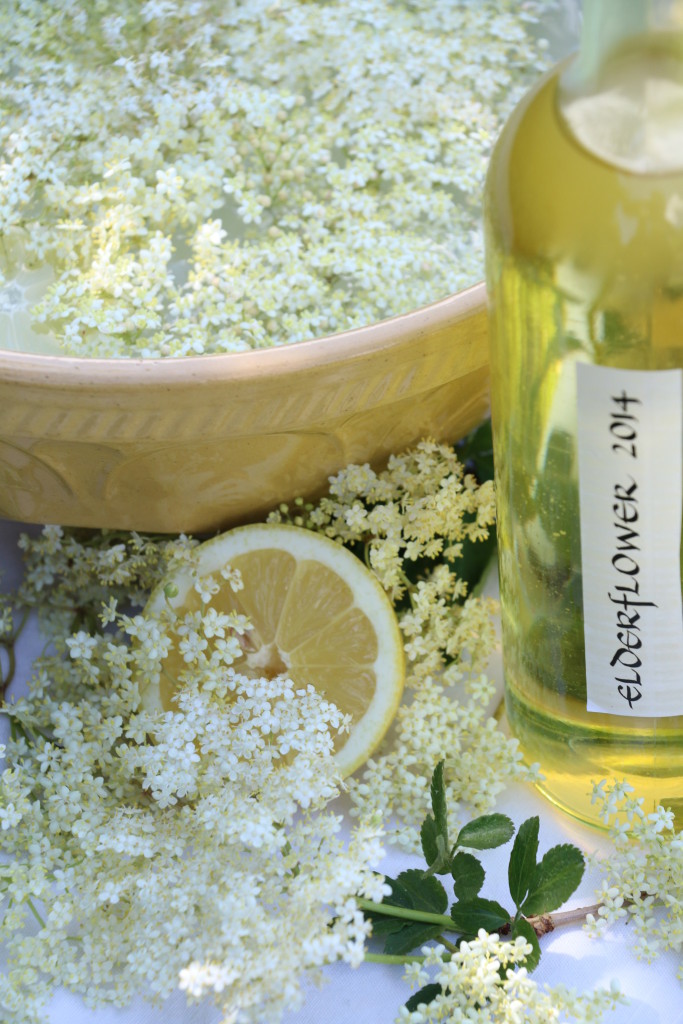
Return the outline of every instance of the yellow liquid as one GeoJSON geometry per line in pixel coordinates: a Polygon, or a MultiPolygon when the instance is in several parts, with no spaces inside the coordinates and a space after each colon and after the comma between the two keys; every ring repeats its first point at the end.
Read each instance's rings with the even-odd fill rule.
{"type": "MultiPolygon", "coordinates": [[[[558,107],[558,72],[547,77],[516,111],[496,147],[487,182],[487,277],[491,315],[492,406],[499,519],[499,549],[507,716],[528,760],[539,761],[546,779],[540,788],[550,799],[583,821],[597,821],[590,799],[593,780],[627,777],[649,809],[660,802],[683,815],[683,717],[637,718],[587,712],[586,699],[579,522],[575,368],[577,360],[637,370],[683,367],[683,152],[679,170],[656,173],[633,172],[595,155],[576,141],[558,107]]],[[[645,61],[662,64],[656,45],[645,61]]],[[[671,685],[683,687],[683,665],[671,685]]]]}

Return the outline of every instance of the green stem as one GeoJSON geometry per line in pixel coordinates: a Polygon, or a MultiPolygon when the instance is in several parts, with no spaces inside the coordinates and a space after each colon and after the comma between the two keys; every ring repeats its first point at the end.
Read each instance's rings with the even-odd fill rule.
{"type": "Polygon", "coordinates": [[[437,936],[437,941],[443,945],[449,952],[453,953],[458,952],[458,946],[447,939],[442,935],[437,936]]]}
{"type": "Polygon", "coordinates": [[[425,961],[425,956],[421,955],[412,956],[408,955],[374,954],[366,952],[364,956],[364,961],[367,962],[389,964],[406,964],[416,962],[421,963],[425,961]]]}
{"type": "MultiPolygon", "coordinates": [[[[389,964],[396,964],[423,963],[427,958],[423,955],[402,955],[380,954],[365,952],[364,959],[365,962],[389,964]]],[[[443,953],[442,960],[448,963],[451,959],[451,953],[443,953]]]]}
{"type": "Polygon", "coordinates": [[[416,588],[415,583],[411,580],[403,569],[400,569],[398,573],[400,580],[404,583],[408,597],[409,597],[411,609],[414,609],[416,600],[415,597],[416,588]]]}
{"type": "MultiPolygon", "coordinates": [[[[455,924],[450,917],[412,909],[399,907],[384,903],[376,903],[357,896],[357,904],[362,910],[411,921],[436,924],[452,932],[456,931],[455,924]]],[[[602,904],[598,903],[569,910],[531,916],[526,919],[540,937],[562,925],[583,922],[588,914],[597,914],[602,904]]],[[[458,948],[441,935],[437,939],[451,952],[456,952],[458,948]]],[[[394,960],[379,960],[376,962],[409,962],[420,957],[410,957],[403,959],[399,957],[394,960]]],[[[624,906],[632,905],[633,901],[626,900],[624,906]]],[[[519,912],[515,917],[515,921],[522,916],[519,912]]],[[[372,959],[369,954],[365,959],[372,959]]],[[[660,901],[656,901],[656,905],[660,905],[660,901]]]]}
{"type": "Polygon", "coordinates": [[[42,928],[45,928],[45,922],[41,916],[36,909],[31,899],[27,898],[26,902],[33,915],[36,919],[42,928]]]}
{"type": "Polygon", "coordinates": [[[452,931],[456,931],[454,921],[448,916],[395,906],[385,903],[376,903],[360,897],[356,899],[361,910],[413,921],[435,924],[452,931]]]}
{"type": "Polygon", "coordinates": [[[371,540],[367,540],[364,542],[363,555],[363,559],[368,569],[372,572],[372,568],[370,560],[370,554],[372,542],[371,540]]]}

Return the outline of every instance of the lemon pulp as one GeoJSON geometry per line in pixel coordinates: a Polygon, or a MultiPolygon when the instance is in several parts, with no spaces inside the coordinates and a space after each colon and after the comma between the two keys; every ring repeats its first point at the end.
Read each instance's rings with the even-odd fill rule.
{"type": "MultiPolygon", "coordinates": [[[[311,685],[352,719],[350,732],[339,737],[335,756],[342,774],[349,774],[368,758],[384,736],[400,703],[404,677],[403,645],[392,605],[375,577],[352,553],[327,538],[304,529],[278,524],[243,526],[210,540],[195,550],[197,578],[212,576],[221,586],[206,603],[194,587],[195,577],[185,568],[163,581],[152,595],[145,611],[154,616],[168,603],[178,615],[207,608],[247,615],[252,627],[242,642],[242,654],[234,663],[235,670],[251,676],[287,675],[298,686],[311,685]],[[244,586],[236,593],[219,572],[227,567],[239,572],[244,586]],[[169,582],[176,596],[167,598],[169,582]]],[[[176,687],[173,682],[185,666],[176,648],[166,657],[161,678],[143,688],[142,700],[149,709],[173,710],[176,687]]]]}

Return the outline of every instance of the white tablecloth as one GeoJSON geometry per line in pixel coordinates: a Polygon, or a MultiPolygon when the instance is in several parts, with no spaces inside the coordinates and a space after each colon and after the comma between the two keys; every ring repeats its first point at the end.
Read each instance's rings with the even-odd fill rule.
{"type": "MultiPolygon", "coordinates": [[[[683,1024],[683,991],[676,978],[678,959],[669,953],[651,964],[637,961],[630,950],[628,926],[614,927],[605,941],[590,940],[578,926],[566,926],[542,939],[543,955],[535,976],[540,983],[570,985],[580,990],[606,986],[615,978],[631,1001],[605,1017],[607,1024],[683,1024]]],[[[366,963],[355,970],[336,964],[327,969],[327,982],[322,990],[311,988],[302,1009],[285,1017],[285,1024],[393,1024],[399,1005],[411,994],[401,977],[401,968],[366,963]]],[[[188,1006],[180,993],[160,1008],[153,1008],[139,1000],[125,1010],[102,1009],[96,1012],[85,1008],[79,999],[61,990],[55,994],[48,1011],[50,1024],[218,1024],[221,1015],[212,1005],[188,1006]]],[[[608,841],[598,832],[583,827],[561,815],[532,789],[520,786],[511,788],[500,801],[498,809],[510,815],[517,825],[534,813],[541,816],[541,851],[560,842],[574,842],[585,851],[609,851],[608,841]]],[[[3,571],[2,589],[10,588],[21,576],[21,559],[15,542],[22,527],[18,524],[0,521],[0,567],[3,571]]],[[[485,853],[487,876],[486,896],[509,903],[505,884],[508,850],[485,853]]],[[[28,675],[33,658],[43,645],[35,623],[29,623],[20,642],[17,679],[12,692],[20,693],[28,675]]],[[[567,906],[581,906],[591,904],[599,875],[588,870],[580,888],[567,906]]],[[[388,849],[382,869],[393,875],[410,866],[420,866],[420,861],[388,849]]],[[[498,656],[491,668],[500,677],[500,660],[498,656]]]]}

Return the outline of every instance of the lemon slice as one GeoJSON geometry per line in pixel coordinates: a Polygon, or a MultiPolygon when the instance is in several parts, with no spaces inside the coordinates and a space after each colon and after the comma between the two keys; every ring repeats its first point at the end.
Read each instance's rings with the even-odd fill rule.
{"type": "MultiPolygon", "coordinates": [[[[234,664],[235,670],[251,676],[287,674],[297,686],[312,686],[352,719],[351,732],[340,736],[335,756],[342,774],[350,774],[370,756],[385,734],[400,702],[404,678],[403,644],[392,605],[376,579],[357,557],[337,543],[311,531],[281,524],[243,526],[216,537],[196,548],[194,567],[200,580],[209,576],[220,585],[207,604],[201,601],[190,569],[183,569],[164,580],[151,596],[145,612],[155,616],[168,602],[179,616],[202,608],[247,615],[252,625],[245,651],[234,664]],[[228,567],[240,573],[244,588],[235,593],[220,572],[228,567]],[[175,595],[168,600],[169,582],[175,595]]],[[[160,683],[149,683],[141,695],[146,708],[172,710],[175,688],[167,677],[176,678],[181,667],[179,651],[170,651],[160,683]]]]}

